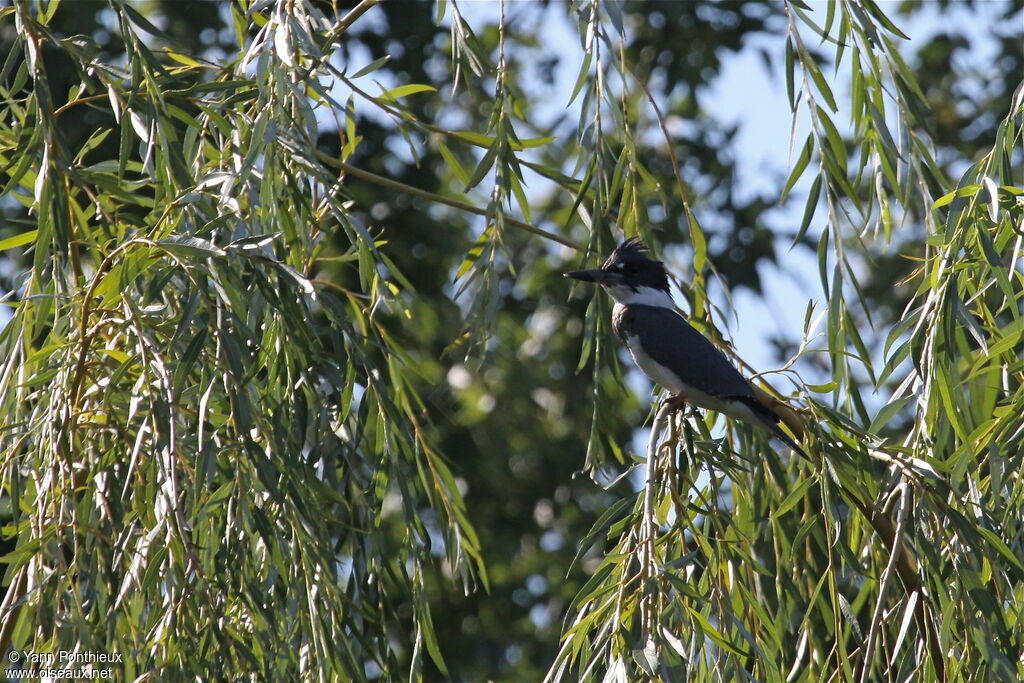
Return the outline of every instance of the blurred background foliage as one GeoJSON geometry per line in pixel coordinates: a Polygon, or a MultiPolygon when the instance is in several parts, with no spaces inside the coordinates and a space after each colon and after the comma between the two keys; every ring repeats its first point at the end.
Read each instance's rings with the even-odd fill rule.
{"type": "MultiPolygon", "coordinates": [[[[626,233],[640,235],[687,267],[679,286],[696,323],[714,337],[730,289],[760,294],[765,263],[787,268],[788,248],[818,254],[830,317],[825,349],[804,368],[825,377],[814,413],[830,431],[849,427],[881,434],[953,479],[954,495],[1004,501],[1008,515],[981,524],[1020,557],[1020,435],[1002,423],[999,441],[987,443],[989,475],[963,449],[977,424],[908,436],[921,419],[944,422],[938,401],[916,411],[905,381],[936,347],[910,339],[890,373],[871,368],[927,314],[951,326],[986,297],[947,299],[957,318],[928,310],[907,318],[908,303],[928,295],[920,279],[899,285],[948,244],[934,222],[951,205],[976,218],[990,211],[978,168],[1010,112],[1009,148],[1020,138],[1021,1],[1003,2],[986,45],[952,22],[928,41],[904,42],[871,2],[765,3],[758,0],[596,3],[18,2],[0,17],[5,115],[0,140],[0,287],[17,307],[2,343],[5,562],[4,646],[121,651],[135,668],[166,677],[260,671],[265,675],[540,680],[632,518],[638,430],[649,410],[648,386],[622,379],[607,326],[609,303],[572,300],[560,272],[606,253],[626,233]],[[883,43],[906,63],[896,79],[922,97],[888,119],[897,142],[881,140],[879,120],[843,125],[838,147],[825,127],[807,175],[825,179],[809,191],[805,182],[783,200],[788,225],[777,214],[785,176],[771,193],[736,192],[744,151],[709,99],[726,60],[757,44],[768,66],[791,72],[804,107],[829,103],[810,66],[840,94],[849,86],[849,60],[885,61],[883,43]],[[860,20],[887,34],[869,39],[878,53],[847,54],[820,38],[826,15],[860,20]],[[821,163],[817,149],[850,157],[849,193],[875,209],[862,211],[821,163]],[[563,27],[582,55],[539,39],[547,22],[563,27]],[[877,157],[903,149],[899,182],[889,186],[877,157]],[[909,134],[920,134],[931,160],[916,168],[909,134]],[[871,232],[889,203],[899,228],[871,232]],[[967,189],[944,210],[930,203],[958,187],[967,189]],[[442,202],[483,208],[485,217],[442,202]]],[[[876,555],[837,557],[815,524],[829,517],[774,517],[798,499],[764,471],[722,470],[750,486],[754,501],[717,498],[696,505],[685,533],[663,517],[668,536],[722,535],[730,518],[744,541],[769,517],[780,537],[800,534],[811,550],[796,564],[828,577],[838,561],[862,578],[839,574],[824,592],[831,596],[835,633],[820,627],[845,658],[825,650],[792,665],[822,675],[859,671],[887,548],[876,538],[876,555]]],[[[962,589],[997,603],[930,614],[951,658],[968,660],[975,671],[1020,675],[1020,576],[1000,551],[921,563],[929,591],[941,591],[959,570],[973,578],[962,589]]],[[[777,633],[732,634],[713,611],[692,631],[724,674],[779,680],[790,664],[773,658],[808,649],[800,603],[769,595],[773,576],[793,571],[755,541],[765,611],[789,615],[777,633]]],[[[980,401],[1001,419],[1020,406],[1020,261],[988,259],[1006,299],[950,344],[968,357],[999,345],[993,366],[955,369],[955,376],[980,376],[1004,393],[980,401]]],[[[649,660],[640,628],[627,614],[623,642],[560,658],[569,676],[698,675],[675,654],[649,660]]],[[[997,195],[995,252],[1010,254],[1021,218],[1008,189],[997,195]]],[[[797,510],[824,506],[839,520],[850,501],[829,503],[828,476],[820,471],[797,510]]],[[[921,598],[908,587],[904,602],[891,605],[895,651],[921,598]]],[[[925,6],[911,1],[882,8],[906,31],[925,6]]],[[[1021,161],[1006,154],[997,186],[1022,186],[1021,161]]],[[[800,330],[777,342],[779,366],[798,349],[800,330]]],[[[764,449],[744,435],[730,446],[753,458],[764,449]]],[[[860,465],[857,476],[886,480],[883,465],[860,465]]],[[[830,445],[864,455],[847,434],[830,445]]],[[[666,562],[687,557],[684,547],[664,547],[666,562]]],[[[851,523],[852,534],[870,548],[870,531],[851,523]]],[[[892,654],[893,675],[916,670],[892,654]]],[[[979,523],[965,516],[958,529],[968,537],[979,523]]],[[[889,83],[859,86],[897,97],[889,83]]],[[[781,581],[784,594],[816,593],[781,581]]]]}

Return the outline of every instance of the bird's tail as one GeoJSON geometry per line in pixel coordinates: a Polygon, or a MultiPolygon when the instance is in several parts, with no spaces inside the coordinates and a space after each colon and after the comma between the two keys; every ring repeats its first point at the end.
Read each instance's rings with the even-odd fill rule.
{"type": "Polygon", "coordinates": [[[807,454],[786,432],[781,429],[777,423],[774,422],[766,424],[774,436],[783,442],[800,456],[809,461],[812,459],[807,454]]]}
{"type": "Polygon", "coordinates": [[[791,429],[800,439],[805,433],[802,418],[789,405],[773,396],[759,387],[751,383],[752,388],[758,400],[755,405],[751,405],[756,415],[762,423],[773,435],[783,442],[804,459],[813,462],[807,454],[788,433],[782,430],[779,424],[781,422],[791,429]]]}

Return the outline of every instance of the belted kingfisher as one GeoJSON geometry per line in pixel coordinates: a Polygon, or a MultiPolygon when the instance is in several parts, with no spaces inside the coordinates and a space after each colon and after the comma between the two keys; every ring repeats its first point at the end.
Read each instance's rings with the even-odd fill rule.
{"type": "Polygon", "coordinates": [[[710,409],[766,429],[803,457],[808,458],[803,450],[779,426],[780,417],[759,399],[752,386],[733,366],[722,352],[687,322],[676,310],[671,296],[667,274],[663,264],[648,257],[646,247],[635,237],[618,246],[599,269],[567,272],[565,277],[597,284],[604,288],[615,301],[612,314],[613,330],[628,349],[638,367],[652,380],[672,393],[670,401],[710,409]]]}

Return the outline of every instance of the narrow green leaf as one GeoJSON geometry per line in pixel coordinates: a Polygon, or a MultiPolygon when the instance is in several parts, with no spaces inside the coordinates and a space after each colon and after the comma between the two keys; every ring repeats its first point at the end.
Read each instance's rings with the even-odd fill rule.
{"type": "MultiPolygon", "coordinates": [[[[29,559],[38,552],[42,544],[39,538],[34,538],[31,540],[20,544],[15,550],[0,556],[0,564],[18,566],[22,566],[29,559]]],[[[25,536],[21,536],[18,538],[25,538],[25,536]]]]}
{"type": "Polygon", "coordinates": [[[728,640],[718,629],[713,626],[704,615],[687,605],[686,610],[696,622],[702,633],[709,638],[719,646],[732,654],[739,656],[745,655],[741,649],[728,640]]]}
{"type": "Polygon", "coordinates": [[[296,284],[301,292],[308,296],[315,294],[315,288],[310,280],[304,276],[297,270],[288,264],[281,262],[275,262],[274,266],[286,276],[290,280],[296,284]]]}
{"type": "Polygon", "coordinates": [[[912,401],[917,401],[917,396],[908,396],[892,401],[879,410],[868,429],[870,433],[876,434],[888,424],[892,417],[898,413],[912,401]]]}
{"type": "Polygon", "coordinates": [[[455,276],[454,281],[461,279],[473,266],[477,262],[484,250],[491,237],[492,226],[489,226],[477,239],[469,251],[468,251],[455,276]]]}
{"type": "Polygon", "coordinates": [[[975,318],[966,307],[963,301],[954,288],[951,288],[950,295],[953,301],[954,313],[955,317],[964,323],[966,329],[979,345],[986,356],[990,354],[985,333],[981,328],[975,318]]]}
{"type": "Polygon", "coordinates": [[[696,216],[688,213],[687,218],[691,240],[691,245],[694,251],[694,260],[693,267],[695,275],[700,276],[704,271],[705,266],[707,262],[707,241],[703,229],[696,216]]]}
{"type": "Polygon", "coordinates": [[[525,149],[540,147],[558,139],[557,136],[549,136],[547,137],[542,137],[521,139],[511,143],[510,146],[512,150],[519,151],[525,149]]]}
{"type": "Polygon", "coordinates": [[[457,131],[453,134],[459,138],[479,147],[489,148],[495,143],[495,137],[470,131],[457,131]]]}
{"type": "Polygon", "coordinates": [[[989,216],[994,223],[998,223],[999,219],[999,207],[998,190],[994,181],[986,175],[983,179],[983,184],[989,195],[989,216]]]}
{"type": "Polygon", "coordinates": [[[771,514],[771,520],[777,520],[791,510],[804,496],[806,492],[815,481],[812,477],[806,477],[796,486],[776,508],[771,514]]]}
{"type": "Polygon", "coordinates": [[[524,217],[525,221],[531,222],[531,214],[529,202],[524,190],[523,185],[518,176],[512,174],[509,179],[514,196],[519,207],[524,217]]]}
{"type": "Polygon", "coordinates": [[[593,53],[592,51],[586,51],[584,58],[579,70],[578,75],[568,102],[567,106],[571,104],[576,98],[582,88],[588,77],[593,53]]]}
{"type": "Polygon", "coordinates": [[[479,162],[464,189],[467,192],[482,181],[492,167],[496,158],[498,149],[498,144],[497,141],[488,149],[479,162]]]}
{"type": "Polygon", "coordinates": [[[143,30],[153,35],[169,42],[173,40],[170,36],[153,24],[128,3],[121,4],[119,9],[123,9],[131,22],[143,30]]]}
{"type": "Polygon", "coordinates": [[[438,141],[438,148],[445,162],[457,180],[464,185],[468,185],[470,179],[468,174],[461,164],[448,147],[443,141],[438,141]]]}
{"type": "Polygon", "coordinates": [[[420,613],[419,625],[420,627],[419,633],[422,635],[428,651],[432,660],[442,675],[447,676],[448,671],[440,650],[437,640],[429,607],[425,607],[420,613]]]}
{"type": "Polygon", "coordinates": [[[122,364],[126,362],[130,359],[130,356],[122,351],[116,349],[106,348],[102,348],[97,350],[122,364]]]}
{"type": "Polygon", "coordinates": [[[787,96],[791,107],[791,111],[795,111],[796,107],[795,88],[795,75],[794,50],[791,36],[787,38],[785,52],[785,69],[787,96]]]}
{"type": "Polygon", "coordinates": [[[36,239],[38,231],[36,230],[31,230],[9,238],[0,241],[0,251],[29,244],[36,239]]]}
{"type": "Polygon", "coordinates": [[[631,653],[635,662],[640,666],[644,673],[653,678],[657,675],[660,665],[656,650],[653,641],[649,641],[644,647],[633,649],[631,653]]]}
{"type": "Polygon", "coordinates": [[[806,233],[815,213],[820,198],[820,194],[822,186],[822,174],[816,174],[808,194],[803,215],[799,229],[793,241],[793,245],[799,243],[806,233]]]}
{"type": "Polygon", "coordinates": [[[421,84],[409,84],[390,89],[382,96],[389,99],[396,99],[420,92],[435,92],[438,90],[432,86],[421,84]]]}
{"type": "Polygon", "coordinates": [[[390,55],[386,55],[373,61],[359,70],[349,78],[355,79],[359,78],[375,71],[390,61],[391,57],[390,55]]]}
{"type": "MultiPolygon", "coordinates": [[[[879,135],[884,147],[883,151],[888,151],[894,158],[901,158],[899,152],[898,148],[891,135],[884,117],[879,108],[872,102],[867,105],[874,124],[874,129],[879,135]]],[[[894,188],[898,184],[890,180],[894,188]]]]}
{"type": "Polygon", "coordinates": [[[1024,565],[1016,553],[1013,552],[1003,539],[999,537],[996,533],[989,529],[979,525],[976,529],[988,542],[994,548],[1015,567],[1019,570],[1024,571],[1024,565]]]}
{"type": "Polygon", "coordinates": [[[165,250],[178,255],[194,257],[219,257],[227,254],[224,250],[205,239],[187,235],[173,235],[157,241],[158,245],[165,250]]]}
{"type": "Polygon", "coordinates": [[[847,154],[845,142],[827,113],[820,107],[816,107],[817,119],[822,125],[826,133],[826,137],[838,163],[841,169],[845,172],[847,165],[847,154]]]}
{"type": "Polygon", "coordinates": [[[807,138],[800,154],[796,161],[782,192],[780,198],[780,202],[786,198],[794,185],[800,177],[806,168],[813,152],[813,135],[809,134],[807,138]]]}
{"type": "Polygon", "coordinates": [[[955,397],[961,396],[954,387],[948,368],[944,365],[937,363],[936,370],[935,384],[938,389],[942,407],[954,430],[961,441],[967,441],[968,432],[963,423],[959,404],[955,397]]]}
{"type": "Polygon", "coordinates": [[[864,6],[873,17],[879,21],[888,31],[905,40],[911,39],[899,29],[877,5],[874,0],[862,0],[864,6]]]}
{"type": "Polygon", "coordinates": [[[934,209],[940,208],[948,204],[954,200],[957,196],[957,192],[953,191],[948,193],[937,199],[932,203],[931,208],[934,209]]]}
{"type": "Polygon", "coordinates": [[[828,0],[827,4],[825,20],[822,31],[827,35],[831,34],[832,27],[835,17],[837,0],[828,0]]]}
{"type": "Polygon", "coordinates": [[[806,55],[802,61],[804,68],[814,82],[819,92],[826,102],[833,113],[838,111],[834,96],[824,76],[817,65],[809,55],[806,55]]]}

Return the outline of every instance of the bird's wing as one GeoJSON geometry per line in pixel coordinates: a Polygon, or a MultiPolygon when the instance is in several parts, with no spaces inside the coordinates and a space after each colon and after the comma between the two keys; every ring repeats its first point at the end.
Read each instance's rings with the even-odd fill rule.
{"type": "Polygon", "coordinates": [[[688,386],[722,401],[726,406],[733,401],[742,404],[775,435],[800,455],[809,459],[800,446],[779,427],[780,417],[760,400],[749,383],[733,366],[722,352],[674,311],[661,307],[633,304],[625,306],[615,321],[616,331],[623,340],[635,337],[645,354],[659,364],[666,367],[688,386]]]}
{"type": "Polygon", "coordinates": [[[674,311],[660,307],[633,304],[626,307],[622,332],[635,337],[647,355],[676,374],[682,382],[702,392],[718,398],[737,400],[747,405],[756,413],[774,423],[778,419],[757,397],[747,380],[735,369],[722,352],[674,311]]]}

